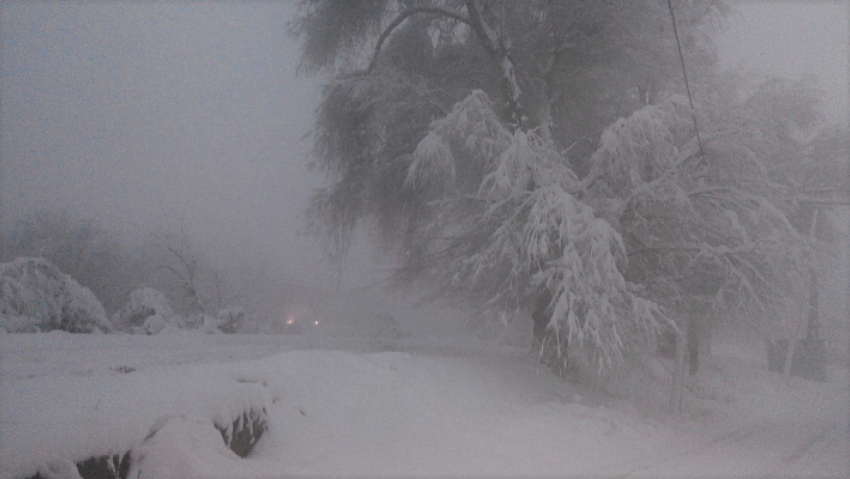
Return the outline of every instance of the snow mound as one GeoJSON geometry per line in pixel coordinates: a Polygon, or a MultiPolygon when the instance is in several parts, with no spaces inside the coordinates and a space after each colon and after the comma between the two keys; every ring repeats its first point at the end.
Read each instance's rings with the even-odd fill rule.
{"type": "Polygon", "coordinates": [[[8,332],[28,332],[60,330],[76,333],[109,332],[112,328],[101,304],[90,290],[80,285],[71,277],[63,273],[45,258],[22,258],[0,265],[0,329],[4,329],[8,332]]]}
{"type": "MultiPolygon", "coordinates": [[[[406,352],[362,353],[342,350],[304,349],[304,338],[273,335],[211,335],[187,333],[154,336],[45,334],[0,336],[3,386],[0,390],[0,479],[23,478],[42,467],[42,477],[76,477],[81,463],[113,460],[115,470],[125,463],[122,454],[132,450],[133,478],[168,477],[458,477],[695,477],[709,473],[717,477],[846,477],[848,450],[846,406],[847,371],[832,369],[825,384],[767,372],[763,361],[722,354],[727,348],[718,345],[695,377],[686,378],[682,415],[653,414],[595,388],[557,379],[524,348],[513,348],[457,338],[436,338],[416,344],[414,337],[403,340],[406,352]],[[247,427],[250,431],[260,410],[269,427],[245,460],[232,453],[247,427]]],[[[648,364],[644,375],[667,376],[664,364],[648,364]]]]}
{"type": "MultiPolygon", "coordinates": [[[[5,380],[0,393],[3,459],[0,463],[0,478],[24,477],[40,469],[44,471],[73,469],[73,465],[93,457],[120,455],[144,445],[149,454],[164,447],[162,438],[153,443],[148,440],[152,426],[160,425],[174,417],[203,418],[219,446],[209,451],[227,450],[225,439],[239,434],[234,429],[245,420],[267,410],[271,403],[270,394],[261,383],[246,381],[238,373],[211,366],[186,366],[163,370],[139,371],[112,376],[74,377],[46,377],[5,380]]],[[[206,437],[207,432],[198,432],[193,419],[182,426],[169,426],[168,430],[177,429],[180,437],[206,437]]],[[[206,447],[208,438],[201,443],[184,447],[206,447]]]]}
{"type": "Polygon", "coordinates": [[[135,479],[178,479],[245,476],[245,468],[240,458],[221,441],[221,436],[210,421],[202,417],[182,416],[167,417],[156,424],[137,453],[136,460],[127,477],[135,479]]]}

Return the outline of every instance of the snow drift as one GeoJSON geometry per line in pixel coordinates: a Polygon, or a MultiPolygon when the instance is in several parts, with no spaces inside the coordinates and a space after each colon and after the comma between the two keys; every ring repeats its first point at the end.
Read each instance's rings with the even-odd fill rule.
{"type": "MultiPolygon", "coordinates": [[[[42,477],[76,477],[80,461],[132,451],[135,466],[127,467],[127,477],[140,478],[453,476],[536,477],[778,477],[847,477],[846,369],[834,370],[826,383],[768,373],[758,354],[725,342],[717,343],[696,381],[688,380],[682,417],[648,414],[626,402],[589,387],[556,379],[523,348],[513,348],[458,338],[398,341],[404,352],[361,353],[304,348],[309,337],[268,335],[211,335],[184,331],[150,336],[125,335],[17,334],[0,335],[3,386],[0,391],[0,479],[24,478],[42,469],[42,477]],[[266,409],[269,429],[245,459],[224,446],[238,436],[245,412],[266,409]]],[[[347,347],[360,350],[362,340],[347,347]]]]}

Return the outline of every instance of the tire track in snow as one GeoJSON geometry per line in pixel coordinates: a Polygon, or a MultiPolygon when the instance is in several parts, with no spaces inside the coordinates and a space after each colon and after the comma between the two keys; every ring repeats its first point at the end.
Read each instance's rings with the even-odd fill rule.
{"type": "Polygon", "coordinates": [[[838,430],[838,423],[832,423],[824,426],[820,426],[816,434],[812,435],[805,441],[798,443],[791,454],[787,456],[774,468],[770,471],[770,475],[787,474],[790,469],[797,465],[799,461],[810,453],[818,446],[826,442],[829,435],[834,431],[838,430]]]}
{"type": "MultiPolygon", "coordinates": [[[[610,476],[620,478],[660,475],[704,474],[719,475],[733,474],[750,476],[766,474],[770,477],[787,474],[796,467],[801,474],[812,474],[812,464],[797,463],[820,445],[828,443],[832,433],[838,429],[837,423],[804,426],[784,424],[759,423],[723,434],[694,447],[684,448],[676,452],[645,460],[624,472],[610,476]]],[[[824,456],[829,461],[835,458],[824,456]]],[[[818,462],[821,458],[815,458],[814,463],[818,462]]]]}
{"type": "Polygon", "coordinates": [[[733,430],[697,445],[684,448],[655,457],[642,460],[637,464],[631,466],[624,472],[610,474],[600,474],[600,476],[620,479],[629,477],[656,469],[661,466],[673,463],[678,460],[702,456],[706,454],[712,449],[726,446],[741,442],[768,429],[770,425],[759,423],[743,428],[733,430]]]}
{"type": "Polygon", "coordinates": [[[824,439],[827,434],[828,434],[838,426],[835,424],[830,424],[830,425],[823,427],[818,434],[807,441],[799,445],[795,450],[782,464],[789,465],[795,462],[810,450],[811,450],[813,446],[824,439]]]}

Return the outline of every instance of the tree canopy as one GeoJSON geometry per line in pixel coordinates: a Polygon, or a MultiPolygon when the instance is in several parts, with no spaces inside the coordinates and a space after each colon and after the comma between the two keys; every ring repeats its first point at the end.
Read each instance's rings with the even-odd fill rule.
{"type": "MultiPolygon", "coordinates": [[[[374,230],[385,249],[396,253],[398,281],[430,284],[438,296],[478,301],[507,309],[521,307],[545,297],[549,331],[581,347],[584,359],[603,370],[620,362],[625,352],[652,346],[659,332],[674,325],[675,312],[698,300],[710,304],[718,313],[764,321],[806,290],[809,243],[801,226],[799,205],[788,192],[805,190],[801,178],[822,177],[804,161],[806,148],[822,152],[834,148],[802,141],[819,122],[817,91],[808,84],[769,80],[752,87],[741,79],[719,73],[712,36],[730,10],[722,1],[595,0],[549,1],[445,0],[348,2],[343,0],[304,0],[290,30],[302,40],[302,70],[328,78],[315,122],[313,165],[328,181],[312,198],[308,211],[311,230],[326,239],[331,257],[343,257],[359,224],[374,230]],[[687,65],[696,109],[692,110],[685,93],[681,60],[687,65]]],[[[834,161],[824,168],[835,173],[842,166],[834,161]]]]}

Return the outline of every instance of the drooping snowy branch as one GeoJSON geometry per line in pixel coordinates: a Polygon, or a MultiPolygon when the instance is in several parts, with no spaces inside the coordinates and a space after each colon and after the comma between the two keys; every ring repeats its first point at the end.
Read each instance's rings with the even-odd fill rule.
{"type": "Polygon", "coordinates": [[[456,289],[481,291],[492,303],[509,303],[543,290],[552,291],[549,328],[583,348],[589,361],[603,369],[616,365],[628,349],[652,342],[655,334],[669,322],[656,304],[635,294],[623,275],[628,261],[623,237],[608,222],[596,216],[592,208],[579,199],[580,183],[552,143],[532,131],[517,130],[510,134],[499,122],[484,92],[474,92],[446,117],[432,123],[430,132],[417,148],[414,161],[408,173],[408,184],[427,181],[430,176],[445,177],[456,157],[478,162],[487,168],[475,193],[477,207],[472,210],[459,210],[471,236],[459,238],[455,244],[462,245],[474,238],[478,241],[474,254],[447,255],[442,266],[456,289]]]}
{"type": "Polygon", "coordinates": [[[386,26],[378,39],[375,48],[372,58],[366,70],[367,74],[371,73],[374,68],[376,61],[384,43],[393,31],[401,25],[404,21],[413,16],[420,14],[429,14],[441,17],[452,19],[462,23],[469,24],[469,19],[459,12],[445,8],[435,7],[422,6],[411,8],[400,13],[386,26]]]}
{"type": "Polygon", "coordinates": [[[626,238],[633,267],[630,274],[648,286],[656,285],[655,297],[678,298],[701,297],[711,301],[718,312],[733,315],[743,313],[752,318],[763,318],[786,309],[789,299],[801,294],[805,286],[806,244],[788,218],[772,201],[779,188],[771,180],[763,161],[748,148],[728,143],[716,146],[709,143],[708,154],[700,162],[690,161],[694,157],[693,138],[680,100],[675,98],[658,105],[650,105],[615,123],[603,133],[601,146],[594,155],[591,173],[585,181],[590,203],[595,205],[602,216],[616,218],[620,233],[626,238]]]}
{"type": "Polygon", "coordinates": [[[456,105],[448,115],[432,122],[425,138],[419,142],[413,154],[413,161],[407,172],[405,185],[410,186],[436,175],[440,180],[448,178],[452,184],[456,178],[457,165],[455,155],[463,155],[464,160],[485,165],[491,163],[510,143],[510,133],[505,128],[489,104],[489,99],[484,91],[476,90],[456,105]]]}

